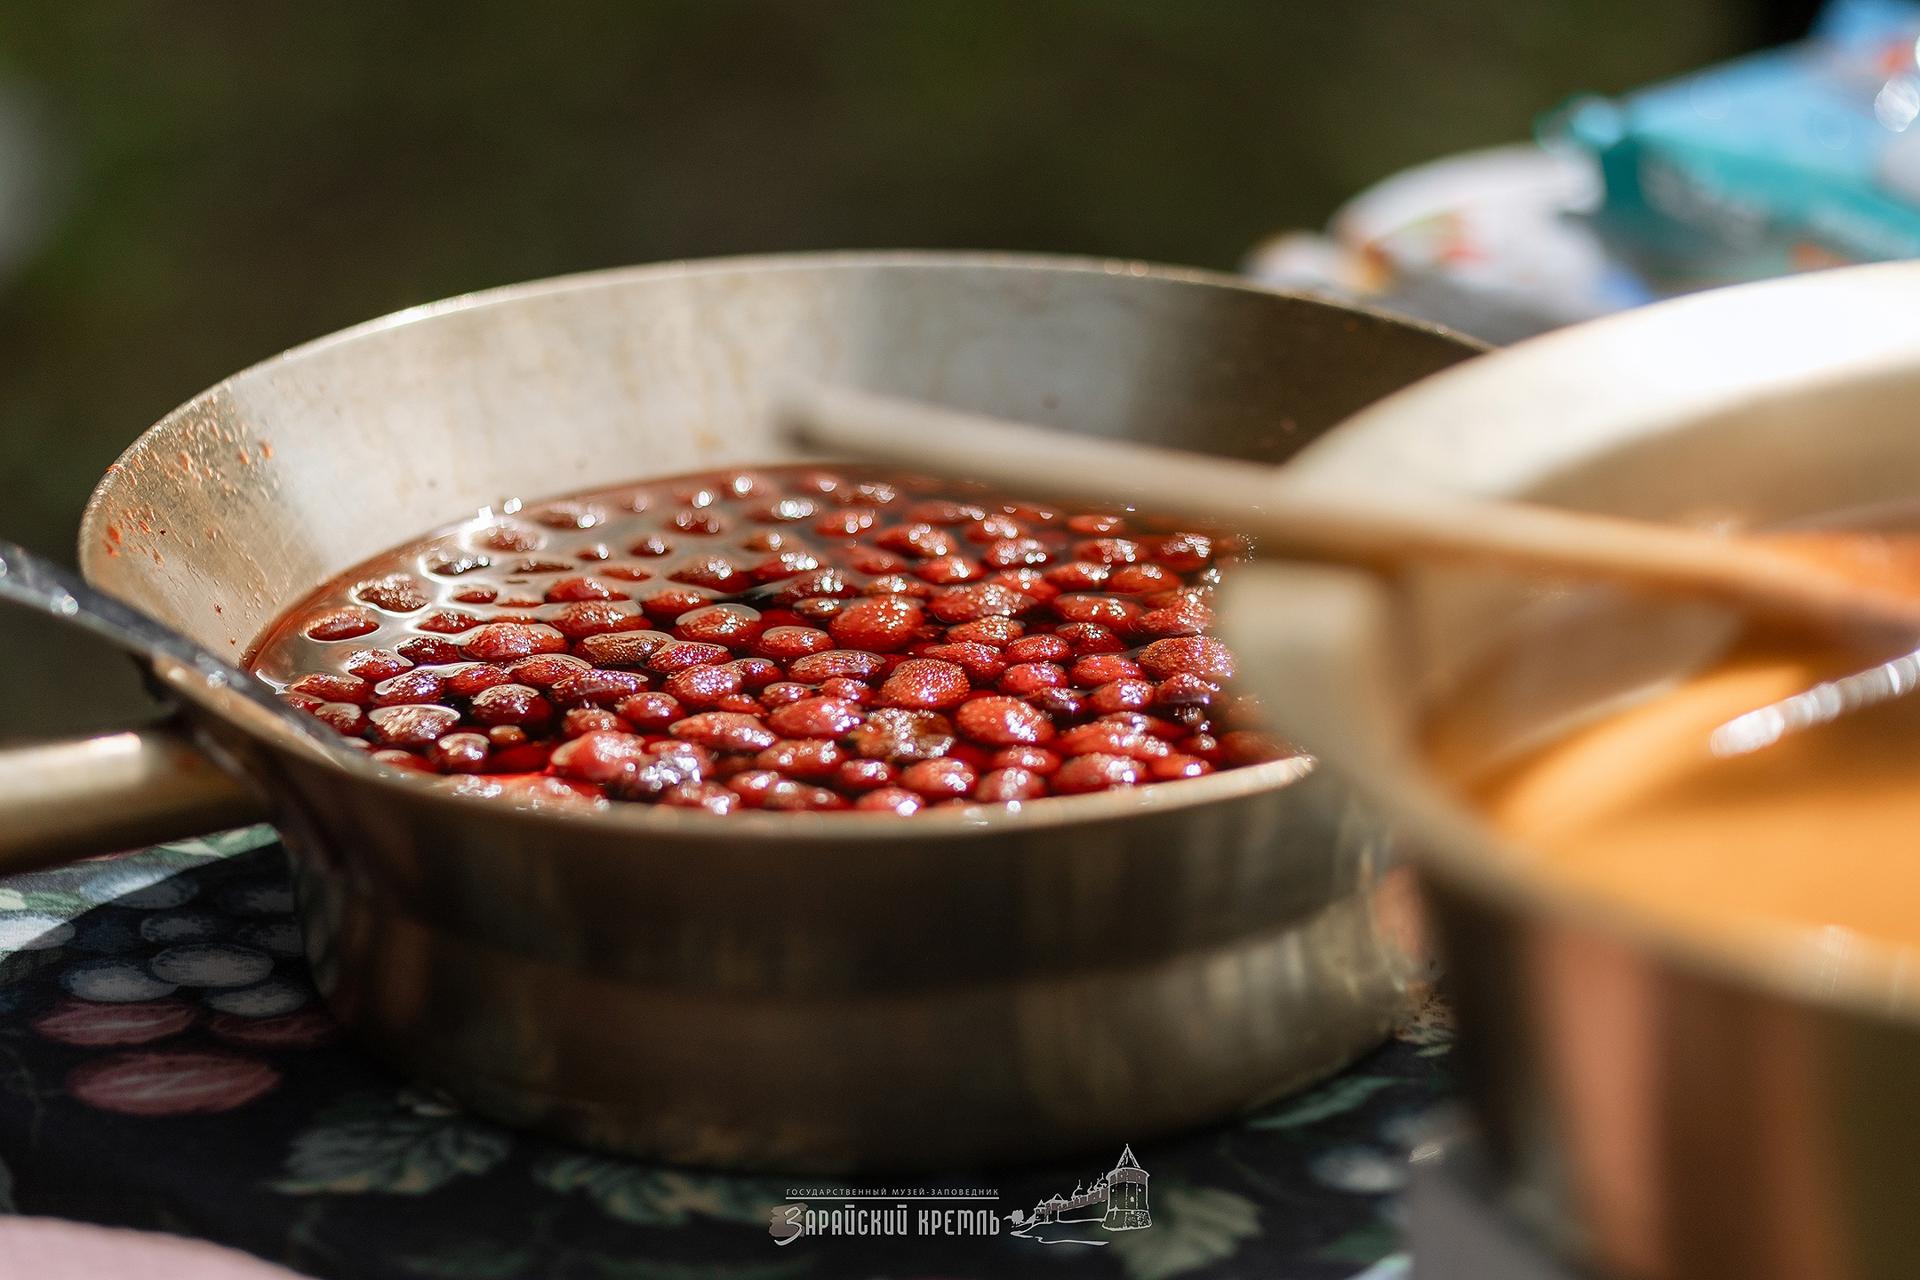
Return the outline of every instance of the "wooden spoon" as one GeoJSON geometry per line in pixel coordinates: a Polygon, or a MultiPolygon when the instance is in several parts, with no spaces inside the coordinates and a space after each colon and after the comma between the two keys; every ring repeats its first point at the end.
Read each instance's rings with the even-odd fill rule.
{"type": "Polygon", "coordinates": [[[1920,556],[1909,540],[1855,532],[1772,536],[1714,532],[1531,505],[1438,493],[1377,490],[1290,479],[1283,469],[1055,431],[923,403],[837,387],[807,387],[788,396],[778,409],[780,428],[794,441],[822,451],[1005,487],[1012,492],[1108,507],[1133,504],[1249,534],[1287,555],[1378,567],[1417,561],[1474,562],[1712,599],[1783,622],[1920,633],[1920,556]]]}

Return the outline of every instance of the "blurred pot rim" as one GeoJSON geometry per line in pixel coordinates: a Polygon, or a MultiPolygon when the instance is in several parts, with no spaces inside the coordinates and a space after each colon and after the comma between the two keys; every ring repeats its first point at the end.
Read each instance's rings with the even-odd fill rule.
{"type": "MultiPolygon", "coordinates": [[[[1290,465],[1300,477],[1524,498],[1579,463],[1790,395],[1798,399],[1891,377],[1920,380],[1920,331],[1910,321],[1920,297],[1920,261],[1845,268],[1703,292],[1559,330],[1439,372],[1366,408],[1302,450],[1290,465]]],[[[1909,1023],[1920,1021],[1920,978],[1913,950],[1843,930],[1780,926],[1778,943],[1700,935],[1536,871],[1540,859],[1490,831],[1463,807],[1452,803],[1426,821],[1414,855],[1426,870],[1510,911],[1610,937],[1691,970],[1789,998],[1909,1023]]]]}

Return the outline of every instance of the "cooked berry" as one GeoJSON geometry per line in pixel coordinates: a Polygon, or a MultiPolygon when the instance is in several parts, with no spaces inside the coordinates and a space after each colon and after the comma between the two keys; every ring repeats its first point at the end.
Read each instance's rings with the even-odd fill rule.
{"type": "Polygon", "coordinates": [[[365,710],[357,704],[345,702],[328,702],[313,708],[311,714],[339,732],[350,737],[357,737],[364,731],[368,723],[365,710]]]}
{"type": "Polygon", "coordinates": [[[704,712],[683,719],[672,726],[670,732],[675,737],[714,749],[733,752],[760,751],[777,741],[777,735],[756,717],[744,714],[723,712],[704,712]]]}
{"type": "Polygon", "coordinates": [[[569,741],[554,750],[548,766],[559,775],[587,782],[604,783],[637,769],[647,754],[647,744],[642,736],[614,731],[595,731],[569,741]]]}
{"type": "Polygon", "coordinates": [[[782,734],[794,737],[821,738],[838,738],[860,724],[864,718],[862,708],[857,704],[827,697],[813,697],[775,709],[766,719],[770,727],[782,734]]]}
{"type": "Polygon", "coordinates": [[[1158,564],[1144,563],[1127,565],[1114,570],[1106,584],[1109,591],[1120,593],[1143,593],[1159,591],[1178,585],[1179,579],[1175,574],[1158,564]]]}
{"type": "Polygon", "coordinates": [[[773,659],[785,661],[832,649],[835,643],[828,633],[816,628],[800,626],[778,626],[769,628],[759,634],[754,646],[759,653],[773,659]]]}
{"type": "Polygon", "coordinates": [[[511,682],[511,677],[505,669],[491,664],[473,663],[465,666],[449,674],[445,681],[445,691],[459,697],[471,697],[488,688],[511,682]]]}
{"type": "Polygon", "coordinates": [[[1003,768],[990,771],[981,778],[975,788],[973,799],[988,803],[1014,803],[1038,798],[1048,794],[1047,781],[1036,773],[1022,768],[1003,768]]]}
{"type": "Polygon", "coordinates": [[[872,579],[863,589],[862,594],[871,596],[888,595],[905,595],[924,600],[932,595],[934,589],[926,583],[903,574],[891,573],[872,579]]]}
{"type": "Polygon", "coordinates": [[[675,672],[666,679],[663,690],[685,705],[702,708],[715,706],[745,688],[741,672],[730,664],[722,665],[710,664],[692,666],[675,672]]]}
{"type": "Polygon", "coordinates": [[[699,608],[679,616],[675,622],[675,633],[683,639],[738,647],[747,647],[764,626],[758,610],[740,604],[718,604],[699,608]]]}
{"type": "Polygon", "coordinates": [[[977,779],[974,769],[962,760],[941,758],[918,761],[901,770],[898,785],[927,799],[965,796],[971,792],[977,779]]]}
{"type": "Polygon", "coordinates": [[[652,618],[668,625],[682,615],[710,603],[711,598],[702,591],[691,587],[669,587],[651,593],[642,600],[642,608],[652,618]]]}
{"type": "Polygon", "coordinates": [[[673,638],[664,633],[650,630],[635,630],[589,636],[574,646],[579,656],[597,666],[606,667],[643,666],[651,655],[664,646],[673,643],[673,638]]]}
{"type": "Polygon", "coordinates": [[[642,692],[621,701],[616,708],[617,714],[635,727],[652,732],[664,731],[685,714],[682,705],[670,695],[658,692],[642,692]]]}
{"type": "Polygon", "coordinates": [[[1088,591],[1104,586],[1113,572],[1107,565],[1084,561],[1074,561],[1049,569],[1044,576],[1044,580],[1064,592],[1088,591]]]}
{"type": "Polygon", "coordinates": [[[1065,639],[1053,634],[1043,634],[1022,637],[1010,643],[1005,650],[1007,658],[1014,663],[1059,662],[1072,656],[1072,647],[1065,639]]]}
{"type": "Polygon", "coordinates": [[[1126,756],[1097,753],[1077,756],[1066,761],[1051,779],[1051,787],[1059,794],[1078,794],[1135,785],[1144,780],[1144,772],[1138,762],[1126,756]]]}
{"type": "Polygon", "coordinates": [[[1136,542],[1122,538],[1100,538],[1079,542],[1074,549],[1075,558],[1105,565],[1129,564],[1141,558],[1141,548],[1136,542]]]}
{"type": "Polygon", "coordinates": [[[1147,515],[1062,511],[947,489],[921,478],[777,468],[697,475],[548,502],[462,526],[358,568],[293,611],[255,654],[255,666],[289,704],[306,711],[385,764],[440,775],[481,774],[540,799],[583,797],[706,810],[914,812],[929,805],[1004,804],[1192,777],[1290,755],[1285,744],[1260,734],[1258,709],[1232,686],[1233,655],[1209,634],[1220,563],[1243,554],[1245,546],[1147,515]]]}
{"type": "Polygon", "coordinates": [[[454,730],[460,720],[459,714],[450,708],[428,705],[403,705],[377,708],[368,714],[376,741],[388,747],[415,748],[425,747],[454,730]]]}
{"type": "Polygon", "coordinates": [[[1068,642],[1076,655],[1123,653],[1127,647],[1109,626],[1095,622],[1067,622],[1058,627],[1055,634],[1068,642]]]}
{"type": "Polygon", "coordinates": [[[731,657],[730,651],[722,645],[691,641],[670,641],[655,648],[645,660],[644,665],[653,672],[668,675],[694,666],[724,663],[731,657]]]}
{"type": "Polygon", "coordinates": [[[548,696],[560,706],[579,706],[584,705],[611,706],[645,690],[648,683],[646,677],[631,672],[614,669],[591,668],[564,676],[551,686],[548,696]]]}
{"type": "Polygon", "coordinates": [[[890,813],[905,816],[918,812],[924,804],[920,797],[912,792],[896,786],[887,786],[866,793],[857,800],[854,807],[859,810],[890,813]]]}
{"type": "Polygon", "coordinates": [[[572,577],[558,580],[546,589],[545,601],[558,603],[597,600],[619,600],[628,598],[627,594],[613,588],[593,577],[572,577]]]}
{"type": "Polygon", "coordinates": [[[916,503],[905,512],[905,520],[938,525],[958,525],[984,519],[987,513],[980,507],[945,499],[928,499],[916,503]]]}
{"type": "Polygon", "coordinates": [[[1057,771],[1061,763],[1059,756],[1054,752],[1045,748],[1028,746],[1017,746],[1004,749],[993,754],[989,759],[990,766],[995,769],[1018,769],[1045,777],[1057,771]]]}
{"type": "Polygon", "coordinates": [[[342,669],[348,673],[366,680],[377,681],[397,674],[415,665],[412,661],[389,649],[369,649],[352,652],[342,664],[342,669]]]}
{"type": "Polygon", "coordinates": [[[975,642],[1004,648],[1021,639],[1025,633],[1025,625],[1009,617],[999,616],[989,616],[951,627],[947,633],[947,638],[954,642],[975,642]]]}
{"type": "Polygon", "coordinates": [[[758,697],[763,707],[772,710],[808,699],[816,695],[816,688],[795,681],[781,680],[772,683],[760,691],[758,697]]]}
{"type": "Polygon", "coordinates": [[[1163,679],[1178,674],[1190,675],[1215,681],[1231,678],[1235,667],[1232,652],[1222,642],[1203,636],[1164,638],[1148,645],[1141,653],[1139,662],[1146,672],[1163,679]]]}
{"type": "Polygon", "coordinates": [[[968,641],[929,645],[918,650],[918,656],[950,662],[962,668],[973,683],[990,684],[1003,673],[1008,663],[1001,651],[983,643],[968,641]]]}
{"type": "Polygon", "coordinates": [[[332,609],[310,620],[304,631],[308,638],[319,641],[335,641],[356,638],[379,629],[379,623],[363,609],[349,607],[332,609]]]}
{"type": "Polygon", "coordinates": [[[1022,524],[1012,516],[1000,513],[992,513],[970,523],[962,533],[968,541],[980,544],[989,544],[999,540],[1019,537],[1024,531],[1022,524]]]}
{"type": "Polygon", "coordinates": [[[1220,753],[1225,764],[1236,766],[1248,766],[1280,759],[1295,753],[1269,736],[1255,731],[1237,730],[1223,734],[1219,739],[1220,753]]]}
{"type": "Polygon", "coordinates": [[[870,713],[864,723],[850,733],[849,742],[860,755],[871,758],[901,761],[916,761],[942,757],[954,745],[953,722],[935,712],[883,707],[870,713]]]}
{"type": "Polygon", "coordinates": [[[469,711],[473,719],[483,725],[510,725],[521,727],[542,723],[551,718],[552,705],[537,689],[521,684],[500,684],[483,690],[472,698],[469,711]]]}
{"type": "Polygon", "coordinates": [[[954,714],[953,719],[960,732],[973,741],[993,746],[1042,743],[1052,738],[1055,732],[1053,724],[1043,712],[1018,698],[990,695],[966,701],[954,714]]]}
{"type": "Polygon", "coordinates": [[[1153,704],[1156,688],[1152,682],[1139,679],[1120,679],[1093,689],[1086,702],[1096,714],[1109,714],[1117,712],[1141,710],[1153,704]]]}
{"type": "Polygon", "coordinates": [[[872,527],[876,517],[874,511],[862,509],[845,509],[827,513],[818,519],[812,528],[818,533],[831,536],[852,536],[872,527]]]}
{"type": "Polygon", "coordinates": [[[1022,593],[1002,584],[990,582],[953,587],[936,594],[930,602],[929,607],[934,616],[943,622],[964,623],[992,616],[1014,617],[1033,607],[1034,601],[1022,593]]]}
{"type": "Polygon", "coordinates": [[[1195,533],[1176,533],[1157,540],[1152,547],[1153,558],[1165,568],[1182,573],[1206,569],[1216,555],[1211,538],[1195,533]]]}
{"type": "Polygon", "coordinates": [[[831,677],[821,682],[818,689],[821,695],[865,706],[872,702],[875,690],[867,682],[849,677],[831,677]]]}
{"type": "Polygon", "coordinates": [[[953,554],[959,545],[952,533],[928,523],[894,525],[874,539],[876,545],[901,554],[923,558],[945,557],[953,554]]]}
{"type": "Polygon", "coordinates": [[[810,683],[817,683],[833,677],[847,677],[861,679],[881,672],[887,665],[886,659],[878,654],[851,649],[831,649],[801,657],[790,664],[788,670],[792,679],[810,683]]]}
{"type": "Polygon", "coordinates": [[[427,758],[440,771],[450,773],[477,773],[485,770],[492,749],[488,738],[483,734],[471,732],[455,732],[439,738],[428,751],[427,758]]]}
{"type": "Polygon", "coordinates": [[[889,785],[895,781],[898,772],[887,761],[876,759],[856,758],[843,760],[835,774],[835,783],[842,791],[858,793],[889,785]]]}
{"type": "Polygon", "coordinates": [[[288,686],[291,691],[323,702],[342,702],[362,704],[371,700],[371,686],[367,680],[354,675],[319,672],[302,676],[288,686]]]}
{"type": "Polygon", "coordinates": [[[543,653],[559,652],[566,648],[566,641],[561,632],[551,626],[535,623],[499,622],[481,626],[464,636],[460,643],[462,651],[469,658],[487,662],[501,662],[543,653]]]}
{"type": "Polygon", "coordinates": [[[1088,713],[1083,699],[1072,689],[1064,687],[1042,689],[1028,697],[1028,701],[1038,709],[1042,711],[1058,726],[1071,725],[1084,718],[1088,713]]]}
{"type": "Polygon", "coordinates": [[[753,761],[758,767],[772,769],[783,776],[812,781],[825,780],[835,775],[847,752],[831,740],[812,738],[798,738],[781,741],[757,754],[753,761]]]}
{"type": "Polygon", "coordinates": [[[1201,776],[1212,771],[1213,766],[1207,761],[1198,757],[1179,753],[1172,753],[1166,756],[1148,761],[1148,771],[1154,779],[1164,781],[1201,776]]]}
{"type": "Polygon", "coordinates": [[[914,637],[925,616],[920,604],[912,599],[898,596],[883,596],[856,601],[835,615],[827,627],[834,640],[844,648],[888,652],[902,648],[914,637]]]}
{"type": "Polygon", "coordinates": [[[1147,759],[1170,754],[1166,743],[1143,728],[1117,721],[1099,720],[1070,729],[1060,736],[1057,747],[1064,755],[1075,756],[1087,754],[1124,756],[1142,759],[1147,759]]]}
{"type": "Polygon", "coordinates": [[[778,664],[763,657],[748,656],[736,659],[727,665],[740,672],[746,689],[757,691],[780,679],[783,672],[778,664]]]}
{"type": "Polygon", "coordinates": [[[380,707],[414,703],[423,704],[436,702],[442,697],[446,678],[438,671],[425,668],[415,668],[392,677],[375,685],[372,691],[372,702],[380,707]]]}
{"type": "Polygon", "coordinates": [[[1164,707],[1206,707],[1220,689],[1218,685],[1197,675],[1181,672],[1167,677],[1161,681],[1156,690],[1156,702],[1164,707]]]}
{"type": "Polygon", "coordinates": [[[600,575],[630,582],[646,581],[653,576],[650,572],[636,565],[626,564],[603,565],[598,571],[600,575]]]}
{"type": "Polygon", "coordinates": [[[441,610],[420,619],[412,621],[411,625],[419,630],[444,635],[458,634],[469,630],[481,621],[476,615],[457,610],[441,610]]]}
{"type": "Polygon", "coordinates": [[[1061,687],[1068,683],[1067,673],[1056,664],[1045,662],[1033,663],[1021,663],[1008,667],[999,680],[998,687],[1007,694],[1026,695],[1036,693],[1044,689],[1061,687]]]}
{"type": "Polygon", "coordinates": [[[1081,688],[1093,688],[1117,680],[1138,678],[1143,671],[1134,660],[1116,654],[1096,654],[1077,659],[1069,673],[1071,683],[1081,688]]]}
{"type": "Polygon", "coordinates": [[[879,704],[884,707],[908,707],[923,711],[935,711],[955,705],[965,698],[972,686],[967,679],[967,673],[951,662],[943,662],[936,658],[910,658],[893,669],[880,689],[879,704]]]}
{"type": "Polygon", "coordinates": [[[429,602],[429,597],[416,579],[406,573],[396,573],[363,582],[354,589],[355,598],[365,603],[390,612],[401,613],[413,612],[425,607],[429,602]]]}
{"type": "Polygon", "coordinates": [[[1008,537],[989,543],[980,555],[982,563],[993,568],[1007,568],[1021,566],[1034,566],[1044,564],[1053,558],[1052,552],[1046,544],[1037,539],[1028,537],[1008,537]]]}
{"type": "Polygon", "coordinates": [[[672,807],[699,808],[721,816],[732,812],[738,807],[738,798],[721,784],[709,783],[685,784],[671,788],[660,794],[658,803],[672,807]]]}
{"type": "Polygon", "coordinates": [[[567,654],[554,653],[531,656],[509,663],[506,668],[513,681],[539,689],[548,689],[578,672],[588,669],[591,664],[577,657],[567,654]]]}
{"type": "Polygon", "coordinates": [[[972,560],[964,556],[948,556],[922,561],[914,566],[913,573],[926,583],[943,586],[968,582],[981,578],[985,571],[972,560]]]}
{"type": "Polygon", "coordinates": [[[462,657],[459,647],[451,641],[434,636],[418,636],[398,644],[398,654],[412,664],[426,666],[443,665],[461,661],[462,657]]]}

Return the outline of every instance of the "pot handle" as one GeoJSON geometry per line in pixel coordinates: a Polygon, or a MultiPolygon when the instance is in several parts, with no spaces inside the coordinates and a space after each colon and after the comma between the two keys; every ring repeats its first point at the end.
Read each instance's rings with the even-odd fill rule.
{"type": "MultiPolygon", "coordinates": [[[[0,748],[0,875],[53,865],[79,857],[262,820],[265,803],[203,753],[177,720],[93,737],[0,748]]],[[[190,683],[238,715],[267,715],[311,735],[307,719],[289,712],[263,686],[178,633],[87,584],[59,566],[17,544],[0,540],[0,602],[15,604],[107,640],[148,663],[162,683],[190,683]]]]}
{"type": "Polygon", "coordinates": [[[171,720],[141,728],[0,749],[0,876],[62,864],[80,857],[195,835],[265,820],[265,802],[242,781],[219,767],[197,746],[179,722],[171,720]]]}

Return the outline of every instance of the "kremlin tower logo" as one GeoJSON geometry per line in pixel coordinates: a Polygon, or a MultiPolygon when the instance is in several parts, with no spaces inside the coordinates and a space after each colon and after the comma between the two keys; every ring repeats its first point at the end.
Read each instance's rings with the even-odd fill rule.
{"type": "Polygon", "coordinates": [[[1055,1195],[1036,1204],[1031,1212],[1016,1211],[1006,1216],[1013,1226],[1013,1235],[1049,1243],[1077,1243],[1105,1245],[1102,1233],[1142,1229],[1151,1225],[1148,1201],[1148,1176],[1128,1146],[1123,1150],[1114,1168],[1087,1186],[1076,1186],[1070,1196],[1055,1195]]]}

